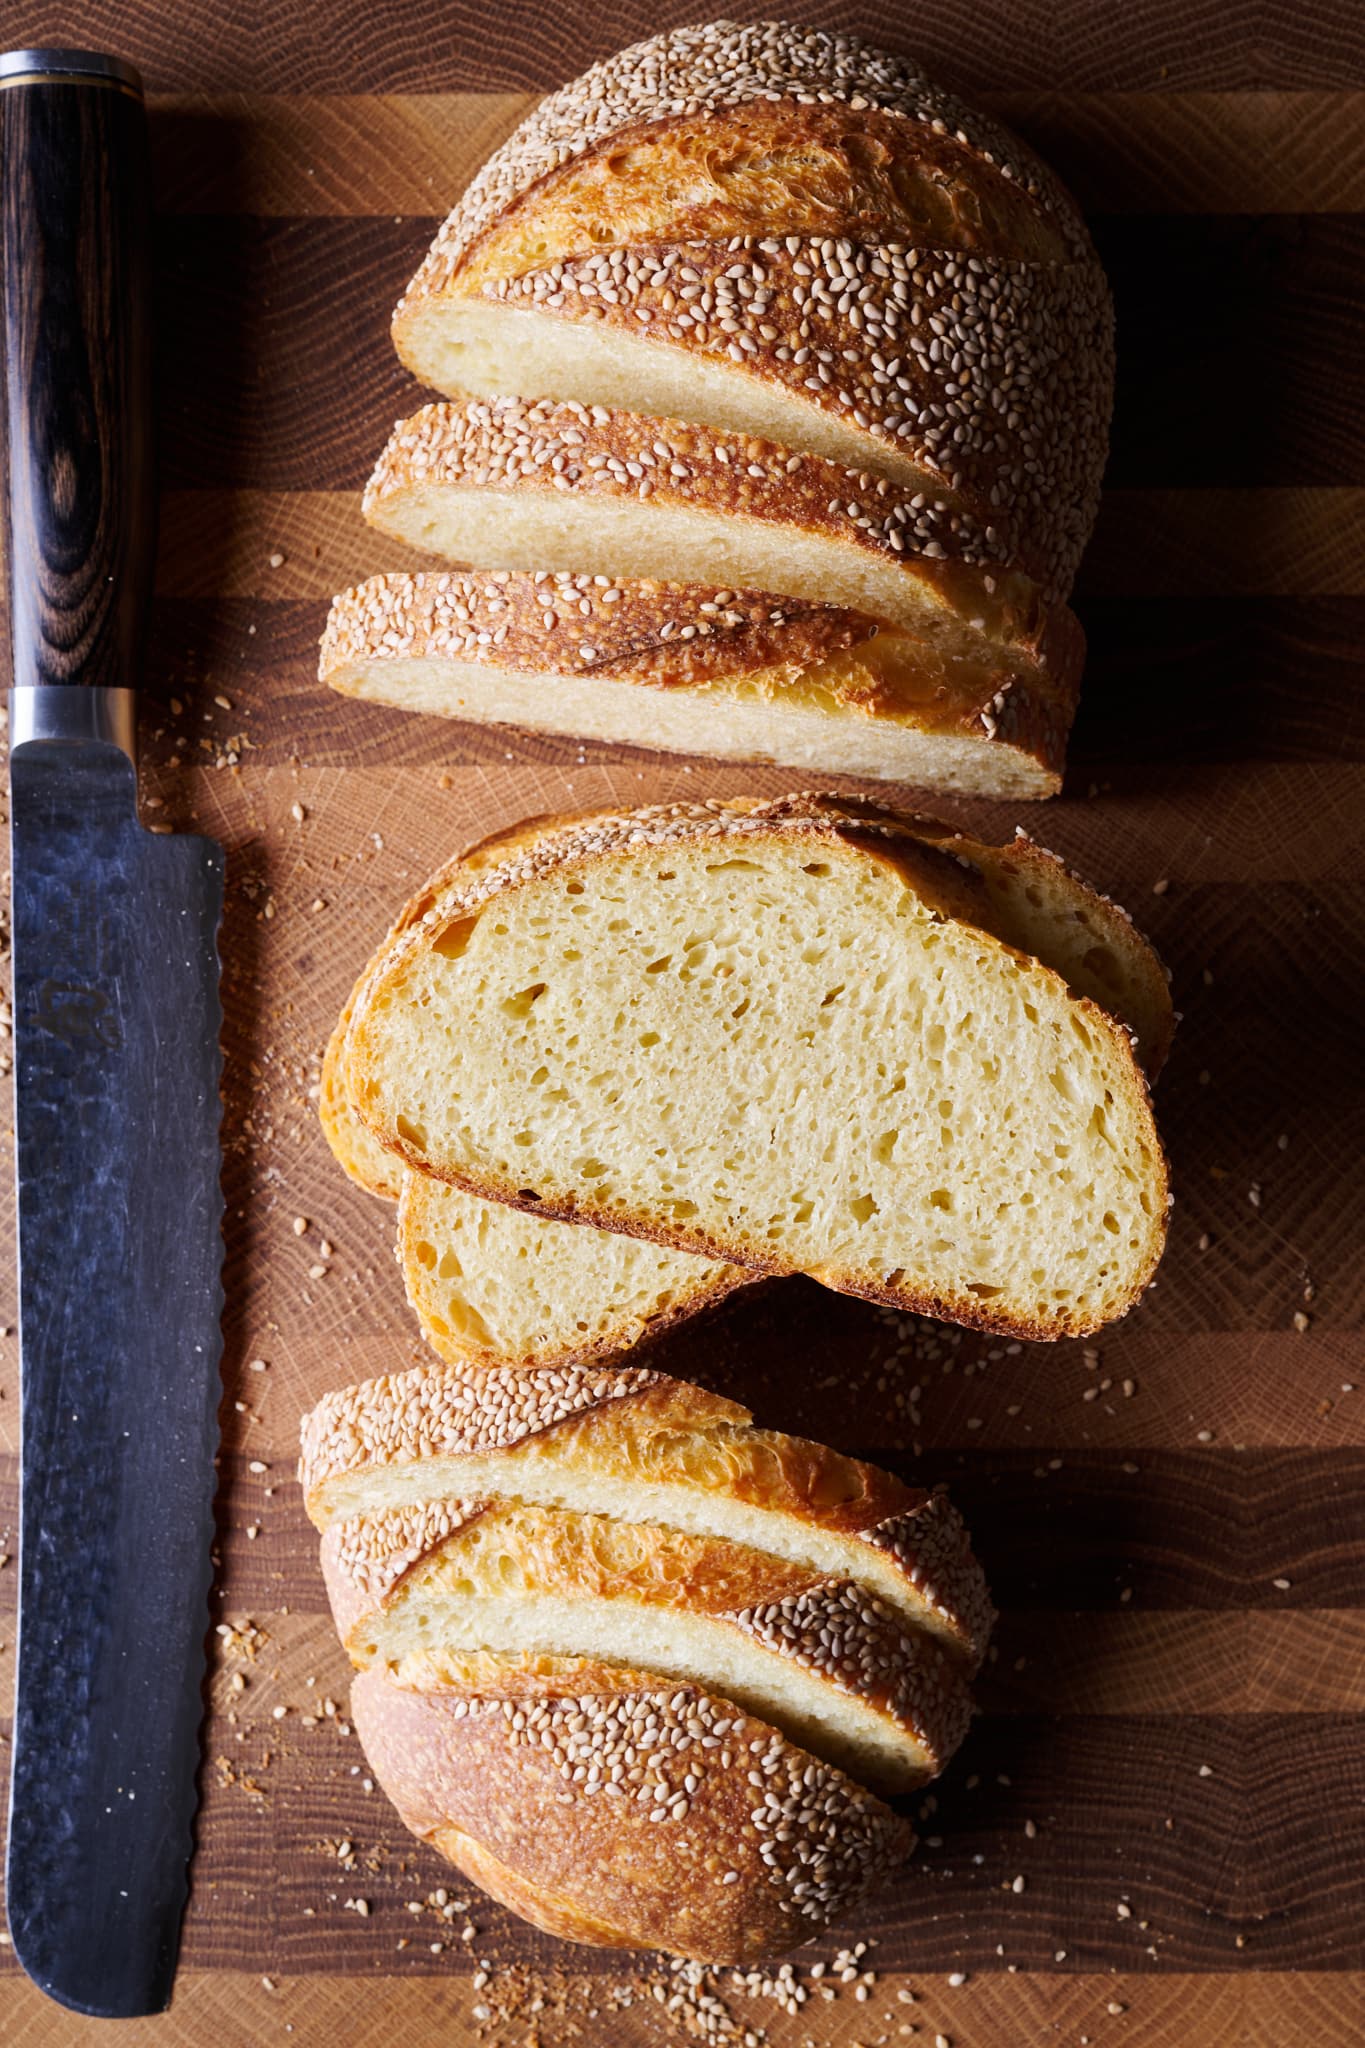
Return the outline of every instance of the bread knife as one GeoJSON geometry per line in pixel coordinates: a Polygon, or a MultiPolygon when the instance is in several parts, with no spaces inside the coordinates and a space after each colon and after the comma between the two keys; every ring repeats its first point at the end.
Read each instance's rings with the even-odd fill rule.
{"type": "Polygon", "coordinates": [[[147,124],[139,75],[116,57],[41,49],[0,56],[0,160],[12,692],[9,715],[21,1406],[19,1612],[6,1894],[12,1946],[31,1978],[63,2006],[100,2017],[151,2014],[169,2003],[191,1852],[207,1632],[221,1346],[220,1027],[218,935],[223,893],[223,854],[204,837],[147,833],[137,816],[135,700],[155,545],[147,124]]]}

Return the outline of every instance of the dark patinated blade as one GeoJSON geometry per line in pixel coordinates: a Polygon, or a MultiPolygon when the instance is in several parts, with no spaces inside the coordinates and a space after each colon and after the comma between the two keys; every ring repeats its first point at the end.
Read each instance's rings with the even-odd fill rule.
{"type": "Polygon", "coordinates": [[[134,766],[114,744],[31,741],[12,754],[13,946],[22,1376],[20,1630],[7,1881],[8,1920],[18,1959],[46,1992],[76,2010],[115,2017],[157,2011],[169,2001],[191,1847],[206,1641],[221,1349],[220,1024],[218,933],[224,877],[220,848],[201,837],[149,835],[136,821],[134,766]]]}

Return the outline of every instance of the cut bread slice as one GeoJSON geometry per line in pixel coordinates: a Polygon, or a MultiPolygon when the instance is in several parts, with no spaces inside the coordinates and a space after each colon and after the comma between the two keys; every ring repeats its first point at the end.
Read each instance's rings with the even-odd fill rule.
{"type": "Polygon", "coordinates": [[[913,491],[945,492],[983,527],[995,525],[1012,537],[1011,555],[1053,593],[1068,592],[1098,507],[1113,386],[1112,312],[1105,280],[1096,266],[1017,263],[924,248],[749,234],[724,241],[636,243],[557,262],[476,288],[452,287],[405,316],[406,357],[423,379],[452,394],[567,400],[750,434],[889,477],[913,491]]]}
{"type": "Polygon", "coordinates": [[[371,1766],[405,1823],[498,1900],[554,1936],[603,1946],[657,1948],[710,1963],[750,1964],[812,1937],[900,1864],[914,1845],[909,1825],[846,1775],[793,1744],[769,1725],[709,1692],[583,1659],[475,1658],[431,1654],[406,1661],[403,1686],[377,1668],[356,1677],[350,1711],[371,1766]]]}
{"type": "Polygon", "coordinates": [[[1129,1309],[1151,1277],[1164,1244],[1167,1179],[1145,1086],[1125,1029],[1052,970],[991,936],[990,894],[977,866],[874,806],[795,799],[774,805],[675,807],[600,820],[458,890],[393,947],[369,982],[346,1039],[346,1095],[365,1123],[411,1166],[473,1193],[771,1272],[805,1271],[835,1288],[974,1325],[1042,1338],[1088,1333],[1129,1309]]]}
{"type": "Polygon", "coordinates": [[[760,439],[606,408],[509,399],[433,405],[397,425],[366,489],[362,508],[371,524],[405,543],[478,568],[564,571],[640,579],[668,577],[839,605],[881,619],[961,658],[1023,664],[1067,676],[1075,668],[1079,629],[1071,613],[1047,602],[1037,583],[1013,565],[1009,539],[940,492],[931,494],[760,439]]]}
{"type": "Polygon", "coordinates": [[[401,1678],[403,1658],[430,1648],[595,1657],[719,1692],[876,1789],[904,1793],[940,1771],[965,1735],[972,1709],[966,1676],[929,1636],[904,1629],[888,1605],[854,1581],[816,1577],[806,1568],[719,1538],[527,1504],[453,1501],[360,1517],[330,1526],[321,1543],[324,1575],[342,1643],[358,1668],[379,1664],[401,1678]]]}
{"type": "Polygon", "coordinates": [[[441,574],[380,576],[334,599],[322,642],[319,677],[342,693],[407,709],[514,728],[749,761],[760,760],[979,795],[1023,799],[1044,798],[1059,789],[1078,688],[1082,645],[1077,632],[1066,668],[1042,675],[1030,663],[968,656],[844,607],[778,599],[766,593],[545,573],[441,574]]]}
{"type": "Polygon", "coordinates": [[[749,1410],[717,1395],[646,1369],[516,1371],[447,1366],[404,1372],[327,1394],[304,1420],[299,1474],[309,1515],[324,1533],[368,1515],[408,1516],[386,1525],[382,1579],[419,1557],[429,1538],[428,1510],[449,1500],[526,1502],[716,1538],[789,1562],[803,1575],[857,1580],[911,1628],[930,1633],[953,1658],[974,1669],[984,1654],[993,1618],[987,1587],[958,1515],[942,1493],[911,1487],[884,1471],[806,1440],[753,1427],[749,1410]]]}
{"type": "Polygon", "coordinates": [[[750,231],[837,232],[876,225],[919,240],[921,228],[1005,255],[1078,260],[1094,254],[1080,212],[1060,181],[1018,138],[932,81],[918,64],[845,35],[784,24],[722,21],[663,33],[615,53],[546,98],[481,168],[444,224],[408,298],[479,258],[510,271],[615,240],[655,238],[681,218],[699,235],[750,231]]]}
{"type": "Polygon", "coordinates": [[[761,1279],[746,1267],[708,1260],[612,1232],[570,1226],[502,1204],[478,1200],[420,1174],[408,1174],[399,1204],[397,1253],[408,1297],[428,1341],[443,1359],[489,1367],[511,1364],[522,1371],[611,1358],[728,1298],[735,1290],[761,1279]]]}

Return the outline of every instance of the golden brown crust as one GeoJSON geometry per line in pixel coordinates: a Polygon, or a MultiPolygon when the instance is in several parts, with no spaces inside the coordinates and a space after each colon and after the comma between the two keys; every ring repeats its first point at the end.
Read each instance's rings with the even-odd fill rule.
{"type": "MultiPolygon", "coordinates": [[[[405,309],[452,284],[465,291],[601,249],[668,239],[680,242],[728,241],[748,234],[899,243],[1048,263],[1072,262],[1076,243],[1019,183],[1002,178],[954,136],[879,109],[852,110],[845,102],[813,105],[778,99],[696,115],[634,120],[600,144],[541,178],[496,215],[453,268],[426,265],[405,296],[405,309]]],[[[404,321],[395,321],[395,339],[406,362],[403,344],[404,321]]]]}
{"type": "MultiPolygon", "coordinates": [[[[956,183],[1011,211],[1009,188],[1027,194],[1042,223],[1054,227],[1073,261],[1093,253],[1076,205],[1055,175],[1014,136],[931,81],[918,65],[845,35],[772,23],[744,24],[724,21],[659,34],[614,54],[547,98],[484,165],[447,219],[410,291],[419,292],[456,269],[477,239],[522,198],[543,189],[549,209],[555,207],[554,176],[562,167],[599,153],[619,138],[629,146],[636,123],[714,121],[741,132],[752,114],[763,131],[765,103],[786,102],[783,111],[810,110],[810,139],[837,156],[838,142],[815,110],[831,106],[859,117],[883,150],[888,146],[879,114],[944,138],[964,152],[956,183]]],[[[930,164],[940,178],[950,167],[930,164]]],[[[1031,254],[1024,246],[1004,253],[1031,254]]]]}
{"type": "MultiPolygon", "coordinates": [[[[453,924],[476,914],[495,894],[523,887],[564,866],[589,867],[641,848],[726,837],[780,842],[795,835],[855,846],[897,865],[916,888],[940,899],[946,913],[994,933],[984,881],[974,861],[947,851],[932,869],[927,858],[935,849],[913,820],[863,800],[800,795],[767,803],[744,799],[648,807],[631,814],[604,814],[563,837],[544,841],[507,866],[482,875],[444,901],[441,910],[397,942],[369,985],[369,995],[400,983],[409,957],[453,924]]],[[[795,1270],[780,1253],[766,1253],[754,1242],[730,1242],[689,1222],[621,1214],[580,1191],[558,1195],[541,1189],[534,1200],[504,1177],[460,1168],[432,1158],[388,1117],[367,1080],[369,1016],[363,1003],[353,1019],[346,1045],[347,1093],[364,1121],[412,1167],[488,1200],[499,1200],[567,1221],[594,1225],[777,1275],[795,1270]]],[[[974,1294],[920,1289],[896,1274],[878,1279],[857,1269],[821,1265],[810,1275],[839,1291],[962,1325],[1038,1341],[1090,1334],[1099,1324],[1088,1315],[1061,1307],[1049,1318],[986,1302],[974,1294]]],[[[1077,1014],[1109,1046],[1120,1068],[1130,1068],[1129,1097],[1156,1175],[1148,1243],[1120,1314],[1135,1303],[1152,1278],[1164,1247],[1169,1199],[1165,1157],[1151,1112],[1147,1085],[1126,1027],[1087,997],[1075,996],[1077,1014]]]]}
{"type": "MultiPolygon", "coordinates": [[[[480,359],[480,377],[461,381],[481,397],[516,390],[534,398],[589,399],[608,394],[578,387],[572,366],[558,372],[546,347],[557,323],[581,323],[642,349],[671,350],[708,366],[710,381],[686,410],[721,427],[752,425],[753,385],[774,385],[794,411],[790,428],[769,427],[793,446],[813,446],[849,465],[884,472],[914,489],[946,492],[985,528],[993,525],[1010,534],[1010,556],[1051,592],[1068,591],[1098,508],[1113,386],[1112,314],[1105,279],[1095,266],[1007,262],[930,248],[746,235],[715,243],[692,243],[676,231],[665,241],[613,248],[484,286],[485,318],[501,308],[505,338],[534,353],[529,363],[494,347],[480,359]]],[[[443,385],[441,342],[460,339],[462,312],[477,332],[479,313],[459,286],[409,317],[413,353],[423,350],[423,380],[443,385]]]]}
{"type": "Polygon", "coordinates": [[[643,1685],[635,1674],[582,1664],[569,1691],[528,1701],[521,1687],[507,1700],[434,1684],[422,1691],[399,1687],[377,1670],[359,1675],[352,1688],[352,1714],[370,1763],[410,1830],[432,1843],[519,1913],[561,1937],[612,1946],[658,1947],[709,1962],[750,1963],[808,1939],[902,1861],[914,1842],[908,1825],[836,1769],[806,1754],[762,1722],[693,1686],[643,1685]]]}
{"type": "Polygon", "coordinates": [[[890,621],[916,631],[948,631],[962,651],[1066,671],[1079,629],[1063,606],[1048,604],[1039,586],[1013,563],[1011,540],[992,526],[982,526],[947,493],[925,492],[754,436],[596,407],[508,398],[431,405],[396,426],[365,490],[363,514],[378,529],[408,539],[410,522],[469,492],[650,504],[653,514],[682,513],[815,539],[847,551],[848,559],[898,569],[906,597],[890,621]]]}

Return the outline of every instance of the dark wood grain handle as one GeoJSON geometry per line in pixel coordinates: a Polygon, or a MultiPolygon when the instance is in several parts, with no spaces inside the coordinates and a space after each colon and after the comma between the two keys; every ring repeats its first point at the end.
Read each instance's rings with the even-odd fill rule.
{"type": "Polygon", "coordinates": [[[155,495],[149,301],[149,177],[146,115],[140,92],[118,78],[84,77],[54,70],[0,79],[0,216],[3,226],[9,566],[14,684],[74,684],[129,688],[137,681],[155,548],[155,495]]]}

